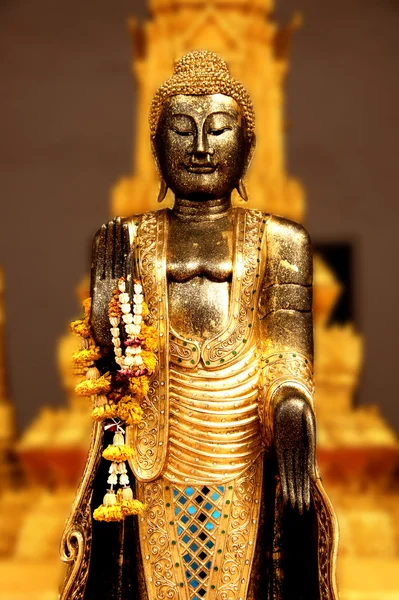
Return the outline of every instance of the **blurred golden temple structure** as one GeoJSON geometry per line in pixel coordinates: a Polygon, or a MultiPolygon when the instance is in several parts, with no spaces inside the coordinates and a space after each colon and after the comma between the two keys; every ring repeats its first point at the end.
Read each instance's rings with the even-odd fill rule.
{"type": "MultiPolygon", "coordinates": [[[[284,82],[288,67],[288,52],[291,34],[301,22],[298,16],[282,30],[271,19],[272,0],[151,0],[151,19],[141,26],[134,18],[128,22],[134,49],[133,72],[137,85],[135,160],[133,174],[122,178],[112,190],[111,215],[125,215],[157,209],[158,180],[150,151],[147,115],[152,96],[158,86],[168,75],[173,61],[187,51],[206,48],[222,54],[229,64],[233,75],[243,82],[253,98],[257,119],[257,148],[247,184],[250,197],[249,205],[299,221],[303,219],[305,204],[304,190],[300,182],[288,176],[285,161],[284,138],[284,82]]],[[[362,366],[363,341],[352,325],[329,325],[330,317],[342,290],[330,268],[316,255],[314,300],[318,434],[318,461],[327,488],[337,510],[341,533],[339,580],[342,600],[399,600],[399,491],[395,475],[399,462],[399,445],[395,435],[380,416],[377,407],[353,407],[353,399],[362,366]]],[[[58,344],[58,360],[68,402],[63,409],[44,408],[17,443],[19,466],[23,472],[22,486],[10,488],[10,448],[15,447],[12,408],[7,398],[2,340],[3,329],[0,321],[0,450],[3,463],[0,470],[2,512],[0,518],[0,599],[8,600],[55,600],[63,571],[58,556],[58,544],[83,466],[91,427],[88,406],[74,394],[75,381],[69,361],[76,341],[72,334],[65,334],[58,344]]],[[[82,284],[79,296],[87,295],[87,282],[82,284]]]]}

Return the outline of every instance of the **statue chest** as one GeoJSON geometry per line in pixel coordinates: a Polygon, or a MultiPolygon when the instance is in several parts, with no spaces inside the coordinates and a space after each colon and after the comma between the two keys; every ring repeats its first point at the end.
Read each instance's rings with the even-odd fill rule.
{"type": "Polygon", "coordinates": [[[170,221],[166,253],[166,271],[168,286],[169,318],[172,328],[183,337],[195,337],[203,339],[213,336],[225,327],[229,314],[229,304],[233,265],[233,226],[230,217],[200,224],[175,220],[170,221]]]}

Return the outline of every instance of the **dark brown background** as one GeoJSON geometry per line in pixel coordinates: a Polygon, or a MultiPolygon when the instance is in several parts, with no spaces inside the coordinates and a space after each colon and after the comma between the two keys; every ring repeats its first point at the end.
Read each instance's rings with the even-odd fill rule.
{"type": "MultiPolygon", "coordinates": [[[[29,424],[41,404],[63,404],[54,351],[57,337],[65,330],[66,323],[78,312],[73,289],[87,268],[90,239],[97,227],[108,218],[109,189],[119,176],[131,170],[134,92],[130,76],[131,49],[125,21],[131,13],[143,19],[146,13],[145,3],[125,0],[3,0],[0,5],[0,126],[1,130],[0,173],[1,206],[0,221],[0,262],[5,267],[7,287],[7,346],[12,396],[16,405],[19,428],[29,424]]],[[[319,2],[312,0],[280,0],[276,16],[283,21],[298,7],[304,14],[305,26],[294,38],[292,67],[288,82],[288,152],[290,172],[304,180],[308,196],[307,226],[316,242],[348,241],[354,244],[354,307],[356,323],[367,339],[366,359],[358,401],[379,404],[388,420],[399,430],[397,341],[399,333],[398,300],[398,195],[399,5],[393,0],[343,0],[319,2]]]]}

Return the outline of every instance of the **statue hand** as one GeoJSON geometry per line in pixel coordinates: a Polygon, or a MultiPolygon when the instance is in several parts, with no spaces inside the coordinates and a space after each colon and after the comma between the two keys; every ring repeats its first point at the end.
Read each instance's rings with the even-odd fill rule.
{"type": "Polygon", "coordinates": [[[298,395],[283,399],[277,404],[274,414],[274,440],[284,503],[290,502],[292,508],[297,507],[301,515],[305,506],[308,511],[310,504],[310,480],[315,478],[315,420],[313,412],[307,401],[298,395]]]}
{"type": "Polygon", "coordinates": [[[124,276],[128,282],[131,278],[131,267],[130,242],[128,225],[118,217],[102,226],[94,238],[91,280],[91,291],[92,301],[91,322],[96,341],[102,346],[108,346],[112,345],[108,315],[108,304],[120,278],[124,276]]]}

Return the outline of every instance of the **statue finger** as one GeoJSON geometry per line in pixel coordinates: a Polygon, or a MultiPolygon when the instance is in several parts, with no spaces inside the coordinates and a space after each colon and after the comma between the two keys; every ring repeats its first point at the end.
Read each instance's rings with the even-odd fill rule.
{"type": "Polygon", "coordinates": [[[101,227],[94,239],[93,248],[93,259],[94,277],[94,281],[101,280],[105,278],[105,252],[107,231],[107,227],[104,223],[101,227]]]}
{"type": "Polygon", "coordinates": [[[303,515],[303,483],[304,473],[305,469],[304,454],[303,450],[294,450],[294,465],[295,485],[295,489],[298,508],[300,514],[303,515]]]}
{"type": "Polygon", "coordinates": [[[308,451],[306,451],[305,454],[304,460],[303,481],[303,500],[306,510],[309,510],[310,506],[310,480],[308,468],[308,451]]]}
{"type": "Polygon", "coordinates": [[[130,239],[129,226],[125,223],[123,223],[122,228],[123,255],[123,275],[128,282],[131,278],[131,273],[132,267],[131,260],[132,262],[131,251],[131,244],[130,239]]]}
{"type": "Polygon", "coordinates": [[[295,487],[294,462],[294,453],[290,450],[285,450],[285,466],[288,485],[288,493],[291,506],[294,510],[296,502],[295,487]]]}
{"type": "Polygon", "coordinates": [[[120,217],[117,217],[114,222],[114,278],[118,279],[122,277],[123,271],[123,241],[122,237],[123,235],[121,219],[120,217]]]}
{"type": "Polygon", "coordinates": [[[106,248],[105,253],[105,277],[112,279],[114,276],[114,222],[110,221],[107,226],[106,248]]]}
{"type": "Polygon", "coordinates": [[[311,408],[309,406],[304,415],[307,438],[308,443],[307,466],[307,470],[309,475],[313,480],[315,477],[315,459],[316,437],[316,428],[314,414],[311,408]]]}
{"type": "Polygon", "coordinates": [[[288,493],[288,489],[286,472],[285,465],[284,455],[284,451],[278,450],[277,453],[278,467],[283,498],[284,504],[288,503],[289,498],[288,493]]]}

